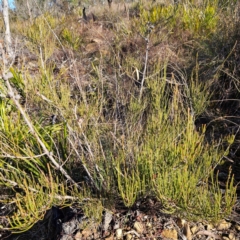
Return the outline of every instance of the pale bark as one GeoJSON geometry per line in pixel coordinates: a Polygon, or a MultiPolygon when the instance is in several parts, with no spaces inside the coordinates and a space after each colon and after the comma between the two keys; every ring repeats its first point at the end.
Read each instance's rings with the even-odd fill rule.
{"type": "Polygon", "coordinates": [[[8,57],[12,57],[13,56],[12,45],[11,35],[9,21],[9,9],[8,0],[2,0],[3,8],[3,15],[5,30],[5,46],[6,54],[10,56],[8,57]]]}
{"type": "Polygon", "coordinates": [[[31,24],[33,21],[31,10],[31,8],[29,4],[28,0],[26,2],[27,6],[30,19],[31,24]]]}

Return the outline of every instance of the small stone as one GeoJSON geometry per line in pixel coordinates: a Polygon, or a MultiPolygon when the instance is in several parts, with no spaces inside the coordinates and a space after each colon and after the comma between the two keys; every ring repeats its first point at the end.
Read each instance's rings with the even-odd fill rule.
{"type": "Polygon", "coordinates": [[[106,210],[105,214],[104,214],[103,229],[105,233],[107,231],[111,221],[112,221],[113,215],[110,211],[106,210]]]}
{"type": "Polygon", "coordinates": [[[74,233],[74,232],[77,228],[77,220],[73,219],[72,221],[66,222],[62,224],[62,229],[65,234],[70,235],[74,233]]]}
{"type": "Polygon", "coordinates": [[[123,239],[123,232],[121,228],[120,228],[116,230],[116,239],[120,240],[123,239]]]}
{"type": "Polygon", "coordinates": [[[141,223],[137,221],[134,223],[134,224],[133,228],[140,234],[142,234],[144,232],[144,228],[142,224],[143,223],[141,223]]]}

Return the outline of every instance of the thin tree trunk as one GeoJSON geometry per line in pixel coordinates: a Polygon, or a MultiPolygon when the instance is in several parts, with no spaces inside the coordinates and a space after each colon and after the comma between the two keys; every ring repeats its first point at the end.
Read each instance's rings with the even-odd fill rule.
{"type": "Polygon", "coordinates": [[[10,56],[8,57],[12,57],[13,55],[12,46],[11,35],[9,23],[9,14],[8,10],[9,12],[8,0],[2,0],[3,8],[3,16],[5,28],[5,42],[6,54],[10,56]]]}
{"type": "Polygon", "coordinates": [[[108,5],[110,10],[111,9],[112,1],[113,0],[108,0],[108,5]]]}
{"type": "Polygon", "coordinates": [[[30,5],[29,6],[29,1],[27,0],[27,6],[30,19],[31,24],[33,21],[32,15],[32,11],[30,5]]]}

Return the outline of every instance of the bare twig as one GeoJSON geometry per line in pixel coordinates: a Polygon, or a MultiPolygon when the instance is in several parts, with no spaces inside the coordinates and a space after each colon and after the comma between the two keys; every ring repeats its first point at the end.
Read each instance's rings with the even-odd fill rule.
{"type": "Polygon", "coordinates": [[[147,36],[145,37],[144,38],[146,42],[146,48],[145,59],[144,68],[142,76],[141,84],[140,88],[139,101],[140,102],[142,97],[143,91],[143,87],[145,80],[146,73],[148,60],[149,48],[149,41],[150,43],[149,37],[150,39],[150,34],[152,30],[154,27],[153,25],[148,22],[147,25],[147,36]]]}
{"type": "Polygon", "coordinates": [[[179,235],[183,240],[187,240],[186,236],[184,235],[178,226],[172,218],[171,220],[172,224],[174,225],[179,235]]]}
{"type": "MultiPolygon", "coordinates": [[[[84,169],[87,174],[89,179],[90,179],[90,181],[93,185],[98,192],[99,190],[99,189],[95,183],[95,182],[92,176],[91,175],[91,174],[88,169],[86,165],[85,165],[83,161],[81,161],[82,163],[82,165],[84,169]]],[[[69,137],[69,141],[72,147],[79,158],[80,159],[81,159],[80,155],[75,146],[74,145],[74,144],[70,138],[69,137]]],[[[74,134],[70,134],[73,136],[74,136],[74,134]]]]}
{"type": "Polygon", "coordinates": [[[147,38],[149,37],[145,38],[146,42],[146,46],[145,61],[144,68],[142,76],[141,84],[140,88],[139,101],[140,102],[142,97],[143,91],[143,87],[145,80],[147,65],[148,60],[149,46],[149,38],[147,38]]]}
{"type": "Polygon", "coordinates": [[[198,235],[206,235],[212,237],[212,238],[221,240],[224,239],[220,236],[216,234],[211,232],[212,231],[204,230],[202,231],[200,231],[195,234],[195,236],[198,235]]]}
{"type": "Polygon", "coordinates": [[[138,231],[132,230],[129,231],[125,233],[124,232],[124,236],[128,235],[129,234],[134,234],[138,237],[140,238],[140,234],[138,233],[136,232],[138,231]]]}
{"type": "Polygon", "coordinates": [[[46,155],[46,153],[41,154],[32,156],[25,157],[17,156],[9,155],[11,154],[0,155],[0,158],[4,158],[19,159],[29,159],[38,158],[46,155]]]}
{"type": "Polygon", "coordinates": [[[8,13],[9,9],[8,2],[7,0],[3,0],[3,17],[5,29],[5,41],[6,53],[11,57],[9,58],[13,58],[12,43],[10,28],[9,19],[9,11],[8,13]]]}

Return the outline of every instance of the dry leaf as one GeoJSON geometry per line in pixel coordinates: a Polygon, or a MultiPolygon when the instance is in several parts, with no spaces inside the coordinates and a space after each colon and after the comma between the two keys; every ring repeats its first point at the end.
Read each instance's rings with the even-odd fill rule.
{"type": "Polygon", "coordinates": [[[217,226],[217,230],[225,230],[230,228],[231,227],[231,223],[227,222],[226,220],[222,220],[222,222],[221,220],[217,226]]]}
{"type": "Polygon", "coordinates": [[[192,236],[191,231],[189,225],[188,221],[187,223],[186,221],[183,228],[183,234],[186,236],[187,240],[192,240],[192,236]]]}
{"type": "Polygon", "coordinates": [[[176,230],[174,229],[164,229],[161,234],[162,237],[167,238],[174,240],[177,240],[178,238],[178,234],[176,230]]]}
{"type": "Polygon", "coordinates": [[[75,240],[81,240],[82,239],[82,235],[80,231],[78,231],[74,237],[75,240]]]}
{"type": "Polygon", "coordinates": [[[181,228],[185,226],[183,225],[187,222],[183,219],[179,218],[177,218],[176,223],[179,228],[181,228]]]}
{"type": "Polygon", "coordinates": [[[236,240],[236,237],[235,236],[231,231],[228,236],[229,240],[236,240]]]}
{"type": "Polygon", "coordinates": [[[134,238],[133,237],[132,234],[127,234],[126,236],[126,240],[130,240],[134,238]]]}
{"type": "Polygon", "coordinates": [[[215,238],[213,239],[218,239],[222,240],[223,238],[220,236],[211,232],[212,231],[202,230],[204,231],[200,231],[195,234],[198,235],[205,235],[215,238]]]}
{"type": "Polygon", "coordinates": [[[137,221],[134,223],[133,229],[134,228],[139,234],[140,232],[140,234],[144,232],[144,229],[143,224],[137,221]]]}
{"type": "Polygon", "coordinates": [[[109,235],[111,236],[105,238],[105,240],[114,240],[114,234],[109,235]]]}
{"type": "Polygon", "coordinates": [[[191,231],[193,235],[194,234],[197,232],[198,228],[195,224],[194,226],[191,227],[191,231]]]}
{"type": "Polygon", "coordinates": [[[211,230],[215,227],[211,224],[207,224],[206,227],[207,230],[211,230]]]}

